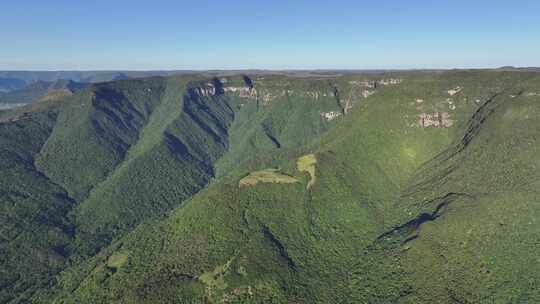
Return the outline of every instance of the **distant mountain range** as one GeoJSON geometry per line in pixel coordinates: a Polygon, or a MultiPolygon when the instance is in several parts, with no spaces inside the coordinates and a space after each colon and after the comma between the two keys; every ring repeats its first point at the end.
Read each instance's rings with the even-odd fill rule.
{"type": "Polygon", "coordinates": [[[18,106],[35,102],[42,100],[49,100],[71,95],[87,87],[88,83],[80,83],[70,80],[60,79],[52,82],[40,80],[34,82],[29,85],[19,89],[8,92],[0,93],[0,105],[4,105],[4,107],[14,106],[18,106]]]}
{"type": "Polygon", "coordinates": [[[167,76],[179,74],[195,73],[191,71],[0,71],[0,92],[8,92],[26,87],[37,81],[54,82],[60,80],[70,80],[82,83],[94,83],[134,78],[138,78],[154,76],[167,76]]]}
{"type": "MultiPolygon", "coordinates": [[[[287,75],[294,76],[315,75],[358,74],[358,73],[369,74],[381,74],[389,72],[399,72],[402,70],[382,70],[378,69],[368,70],[359,70],[349,69],[341,70],[338,69],[334,70],[235,70],[212,70],[204,71],[182,70],[160,71],[0,71],[0,92],[7,92],[23,88],[36,81],[42,81],[53,82],[61,79],[84,83],[94,83],[118,80],[156,76],[189,75],[203,75],[214,76],[247,73],[251,74],[268,75],[287,75]]],[[[539,67],[521,67],[505,66],[497,70],[520,71],[540,71],[539,67]]],[[[431,70],[416,70],[429,72],[438,71],[444,71],[435,69],[431,70]]]]}
{"type": "Polygon", "coordinates": [[[25,80],[14,78],[0,78],[0,93],[4,92],[8,92],[14,90],[22,88],[28,84],[24,81],[25,80]]]}
{"type": "Polygon", "coordinates": [[[46,98],[54,98],[60,96],[68,95],[77,91],[85,87],[90,83],[95,83],[146,77],[157,76],[169,76],[175,74],[181,74],[194,73],[189,71],[0,71],[0,110],[35,102],[48,95],[46,98]]]}
{"type": "Polygon", "coordinates": [[[137,78],[153,76],[165,76],[174,74],[185,73],[181,71],[176,72],[170,71],[0,71],[0,87],[9,81],[22,81],[27,85],[36,81],[46,81],[50,82],[62,79],[71,80],[78,82],[92,83],[131,78],[137,78]]]}

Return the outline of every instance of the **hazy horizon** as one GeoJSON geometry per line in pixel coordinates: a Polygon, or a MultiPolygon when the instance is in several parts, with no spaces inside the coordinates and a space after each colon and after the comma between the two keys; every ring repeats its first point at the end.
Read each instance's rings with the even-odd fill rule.
{"type": "Polygon", "coordinates": [[[252,71],[275,72],[300,72],[304,71],[339,72],[366,72],[389,71],[394,71],[398,72],[403,71],[440,71],[463,70],[484,70],[509,69],[514,69],[518,70],[523,69],[540,69],[540,66],[518,66],[502,65],[504,66],[490,67],[479,67],[475,68],[459,67],[437,68],[374,68],[370,69],[324,68],[289,69],[277,69],[251,68],[229,69],[97,69],[93,70],[85,69],[36,69],[32,70],[28,69],[0,69],[0,72],[43,72],[45,73],[50,72],[54,73],[55,72],[192,72],[196,73],[203,72],[233,72],[252,71]]]}

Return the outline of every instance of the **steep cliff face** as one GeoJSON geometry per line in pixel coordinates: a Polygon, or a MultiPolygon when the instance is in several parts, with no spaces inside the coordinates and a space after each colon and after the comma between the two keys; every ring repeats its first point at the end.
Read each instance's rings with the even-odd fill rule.
{"type": "MultiPolygon", "coordinates": [[[[256,155],[270,152],[278,158],[288,153],[294,153],[308,146],[317,144],[320,140],[320,136],[348,115],[353,108],[377,99],[377,94],[387,94],[393,91],[400,90],[401,78],[393,78],[378,75],[369,77],[310,77],[254,76],[247,81],[245,77],[225,79],[223,88],[226,95],[238,98],[236,118],[231,129],[231,146],[230,151],[219,163],[220,172],[227,172],[233,166],[237,166],[256,155]]],[[[382,95],[383,100],[389,97],[382,95]]]]}

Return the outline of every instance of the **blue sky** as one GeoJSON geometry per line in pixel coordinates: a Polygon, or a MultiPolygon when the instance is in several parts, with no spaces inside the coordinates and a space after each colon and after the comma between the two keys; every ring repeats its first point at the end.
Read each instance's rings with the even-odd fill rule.
{"type": "Polygon", "coordinates": [[[399,68],[449,68],[515,66],[540,66],[540,1],[480,0],[380,0],[360,1],[338,0],[328,1],[306,0],[252,0],[248,1],[196,0],[185,1],[93,0],[89,1],[59,0],[6,0],[0,6],[0,70],[26,70],[181,69],[239,69],[252,68],[281,69],[348,68],[352,69],[399,68]]]}

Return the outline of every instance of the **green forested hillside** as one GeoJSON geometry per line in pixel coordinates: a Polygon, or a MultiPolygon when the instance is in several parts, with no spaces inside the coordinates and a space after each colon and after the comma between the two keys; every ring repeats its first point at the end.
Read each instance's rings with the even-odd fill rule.
{"type": "Polygon", "coordinates": [[[32,295],[29,291],[48,286],[54,275],[66,266],[66,260],[70,254],[68,246],[72,240],[74,227],[66,218],[67,213],[75,202],[70,199],[64,190],[49,179],[34,166],[34,159],[51,131],[55,117],[54,111],[45,111],[22,119],[0,124],[0,166],[1,170],[0,179],[1,190],[0,195],[1,204],[0,209],[0,302],[22,302],[32,295]]]}
{"type": "Polygon", "coordinates": [[[537,219],[540,113],[540,74],[533,72],[493,71],[416,72],[332,75],[238,75],[214,78],[190,76],[160,77],[95,84],[81,92],[61,100],[2,114],[0,128],[2,135],[2,223],[1,301],[8,303],[250,303],[533,303],[540,300],[538,258],[540,223],[537,219]]]}

